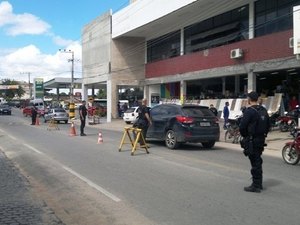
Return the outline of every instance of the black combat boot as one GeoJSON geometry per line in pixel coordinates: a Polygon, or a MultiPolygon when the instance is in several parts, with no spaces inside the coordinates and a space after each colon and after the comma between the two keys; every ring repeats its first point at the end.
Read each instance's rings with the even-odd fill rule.
{"type": "Polygon", "coordinates": [[[249,192],[251,192],[260,193],[262,189],[262,185],[261,187],[255,187],[253,184],[247,187],[244,187],[244,191],[249,192]]]}

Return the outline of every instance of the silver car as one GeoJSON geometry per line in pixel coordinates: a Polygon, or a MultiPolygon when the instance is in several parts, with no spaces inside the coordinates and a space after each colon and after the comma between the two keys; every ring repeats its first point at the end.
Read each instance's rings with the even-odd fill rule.
{"type": "Polygon", "coordinates": [[[66,123],[68,123],[69,118],[69,114],[64,110],[66,109],[60,108],[50,108],[46,114],[45,112],[44,119],[45,117],[45,122],[50,121],[52,119],[53,119],[58,122],[63,121],[66,123]]]}

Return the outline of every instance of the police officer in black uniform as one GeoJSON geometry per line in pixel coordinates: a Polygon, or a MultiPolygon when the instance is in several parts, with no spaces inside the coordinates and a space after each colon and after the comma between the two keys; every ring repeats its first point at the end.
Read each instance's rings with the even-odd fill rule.
{"type": "MultiPolygon", "coordinates": [[[[143,130],[141,131],[144,138],[145,140],[146,138],[146,136],[149,125],[153,124],[152,123],[152,121],[150,117],[149,107],[147,105],[147,99],[143,99],[142,101],[142,105],[138,107],[138,118],[135,124],[134,123],[134,127],[137,127],[143,130]]],[[[143,143],[141,137],[139,141],[140,145],[144,145],[147,143],[143,143]]]]}
{"type": "Polygon", "coordinates": [[[249,186],[244,188],[244,191],[249,192],[253,192],[260,193],[263,188],[262,182],[263,178],[263,172],[262,167],[263,161],[261,156],[264,149],[265,143],[265,139],[269,130],[269,117],[267,113],[266,109],[258,104],[258,94],[255,92],[250,92],[248,95],[248,103],[250,106],[244,111],[239,128],[240,128],[240,132],[243,138],[241,144],[244,149],[244,154],[249,158],[251,165],[252,184],[249,186]],[[261,116],[260,110],[264,110],[264,116],[261,116]]]}
{"type": "Polygon", "coordinates": [[[86,122],[87,110],[86,106],[86,102],[84,99],[82,102],[82,105],[80,105],[79,110],[80,119],[81,123],[80,128],[80,136],[86,136],[86,133],[85,135],[84,130],[86,122]]]}

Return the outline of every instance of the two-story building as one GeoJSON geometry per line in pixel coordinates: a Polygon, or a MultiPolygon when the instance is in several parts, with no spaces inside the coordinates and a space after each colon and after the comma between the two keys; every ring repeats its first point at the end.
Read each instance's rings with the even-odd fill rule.
{"type": "Polygon", "coordinates": [[[104,86],[107,91],[108,109],[108,118],[117,116],[117,103],[120,90],[125,87],[143,87],[144,95],[149,100],[149,104],[157,102],[157,99],[179,99],[183,102],[187,99],[222,98],[242,96],[249,91],[254,90],[266,95],[271,95],[277,92],[281,92],[286,96],[299,95],[300,65],[300,60],[294,53],[294,44],[299,45],[300,50],[300,41],[293,39],[294,29],[298,29],[293,22],[294,6],[300,5],[300,0],[162,0],[137,0],[131,2],[128,6],[115,13],[110,11],[100,16],[83,28],[82,39],[83,55],[83,82],[85,97],[88,88],[104,86]]]}

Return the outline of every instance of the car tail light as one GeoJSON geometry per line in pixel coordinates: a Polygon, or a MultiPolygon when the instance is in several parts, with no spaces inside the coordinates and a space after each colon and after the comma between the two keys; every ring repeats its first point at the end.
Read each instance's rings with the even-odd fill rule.
{"type": "Polygon", "coordinates": [[[194,119],[191,117],[180,116],[176,116],[176,120],[181,123],[190,124],[194,122],[194,119]]]}

